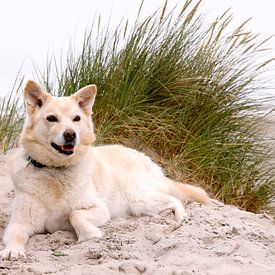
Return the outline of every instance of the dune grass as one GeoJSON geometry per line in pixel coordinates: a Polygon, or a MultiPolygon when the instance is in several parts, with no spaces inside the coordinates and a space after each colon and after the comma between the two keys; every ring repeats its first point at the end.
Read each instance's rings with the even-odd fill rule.
{"type": "Polygon", "coordinates": [[[9,149],[16,146],[18,141],[18,138],[20,134],[23,121],[22,111],[22,107],[20,103],[20,99],[22,96],[21,92],[21,88],[23,80],[23,78],[18,74],[15,80],[11,93],[7,96],[1,99],[0,100],[0,151],[6,152],[9,149]]]}
{"type": "MultiPolygon", "coordinates": [[[[82,52],[77,57],[73,51],[68,53],[67,63],[64,70],[56,69],[54,79],[47,74],[43,75],[44,86],[60,95],[69,95],[85,85],[95,83],[99,89],[94,109],[94,120],[96,127],[98,144],[109,143],[122,143],[143,151],[148,154],[164,167],[168,175],[175,179],[194,183],[203,186],[215,197],[227,203],[234,204],[244,209],[259,212],[274,195],[274,182],[272,178],[275,169],[267,164],[270,154],[270,149],[260,130],[262,105],[251,100],[249,95],[258,90],[264,89],[265,81],[263,74],[271,61],[262,59],[266,41],[261,40],[255,35],[244,30],[246,22],[234,30],[230,30],[232,16],[227,12],[208,26],[198,11],[200,1],[186,1],[178,14],[178,9],[168,12],[165,4],[163,9],[142,21],[137,18],[134,26],[130,28],[127,21],[114,28],[100,26],[100,20],[88,30],[84,39],[82,52]],[[54,80],[58,84],[53,87],[54,80]]],[[[18,123],[6,115],[8,105],[4,102],[0,116],[7,124],[6,128],[0,128],[0,135],[5,148],[12,145],[11,141],[17,135],[18,123]],[[16,130],[8,133],[8,129],[16,130]]]]}

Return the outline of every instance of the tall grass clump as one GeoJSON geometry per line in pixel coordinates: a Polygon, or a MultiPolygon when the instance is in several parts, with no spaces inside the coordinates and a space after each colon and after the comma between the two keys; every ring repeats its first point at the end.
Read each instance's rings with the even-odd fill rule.
{"type": "Polygon", "coordinates": [[[23,79],[18,75],[14,83],[12,90],[6,97],[0,98],[0,152],[6,152],[8,149],[16,146],[18,141],[18,137],[20,133],[22,125],[23,119],[23,115],[20,100],[22,96],[19,92],[22,85],[23,79]]]}
{"type": "MultiPolygon", "coordinates": [[[[265,41],[260,41],[257,36],[245,30],[245,23],[232,30],[232,16],[227,12],[210,25],[205,23],[204,18],[198,12],[200,1],[187,0],[179,13],[177,8],[167,13],[165,2],[164,8],[143,20],[137,19],[133,27],[129,27],[128,21],[120,24],[115,28],[100,26],[100,20],[86,33],[81,53],[77,55],[72,51],[68,53],[67,63],[64,70],[56,70],[55,78],[57,82],[56,89],[59,95],[69,95],[85,85],[95,83],[99,89],[94,109],[94,118],[97,134],[97,143],[122,143],[144,151],[165,167],[167,174],[179,180],[195,182],[203,186],[215,197],[227,203],[232,203],[250,211],[259,211],[274,194],[274,183],[272,179],[274,169],[266,164],[269,154],[269,148],[265,142],[259,126],[261,105],[249,99],[251,94],[264,88],[264,78],[262,74],[271,60],[262,60],[265,41]]],[[[53,80],[44,75],[45,86],[50,88],[53,80]]]]}

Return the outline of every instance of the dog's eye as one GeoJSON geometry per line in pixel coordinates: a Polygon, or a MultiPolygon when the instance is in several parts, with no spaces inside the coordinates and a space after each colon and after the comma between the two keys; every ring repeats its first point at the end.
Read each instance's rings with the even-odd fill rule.
{"type": "Polygon", "coordinates": [[[49,115],[48,117],[47,115],[47,119],[46,117],[47,121],[52,122],[58,122],[58,121],[57,117],[53,115],[49,115]]]}
{"type": "Polygon", "coordinates": [[[76,122],[81,120],[81,117],[78,115],[74,117],[73,121],[76,122]]]}

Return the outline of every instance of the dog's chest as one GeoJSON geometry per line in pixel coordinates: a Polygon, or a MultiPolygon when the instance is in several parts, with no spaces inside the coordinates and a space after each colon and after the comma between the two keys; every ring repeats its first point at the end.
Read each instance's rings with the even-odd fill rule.
{"type": "Polygon", "coordinates": [[[28,167],[19,173],[18,173],[14,179],[16,188],[16,192],[22,192],[29,195],[38,202],[39,207],[41,207],[41,212],[43,212],[45,228],[47,231],[52,232],[61,229],[70,229],[69,220],[69,216],[72,211],[76,209],[80,209],[92,207],[96,194],[92,182],[91,177],[82,175],[75,169],[68,170],[41,168],[28,167]]]}
{"type": "Polygon", "coordinates": [[[92,200],[95,194],[93,186],[91,177],[88,175],[83,175],[76,169],[69,170],[49,169],[43,173],[41,173],[38,180],[39,180],[45,203],[49,202],[53,202],[57,206],[61,208],[65,207],[66,208],[77,208],[81,205],[88,203],[92,200]]]}

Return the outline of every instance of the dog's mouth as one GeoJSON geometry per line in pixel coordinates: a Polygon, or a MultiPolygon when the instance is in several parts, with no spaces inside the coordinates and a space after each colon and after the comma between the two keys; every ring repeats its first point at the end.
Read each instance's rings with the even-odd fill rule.
{"type": "Polygon", "coordinates": [[[70,144],[60,145],[62,146],[55,144],[57,143],[51,142],[51,146],[60,153],[67,155],[70,155],[74,153],[74,149],[75,145],[71,143],[70,144]]]}

